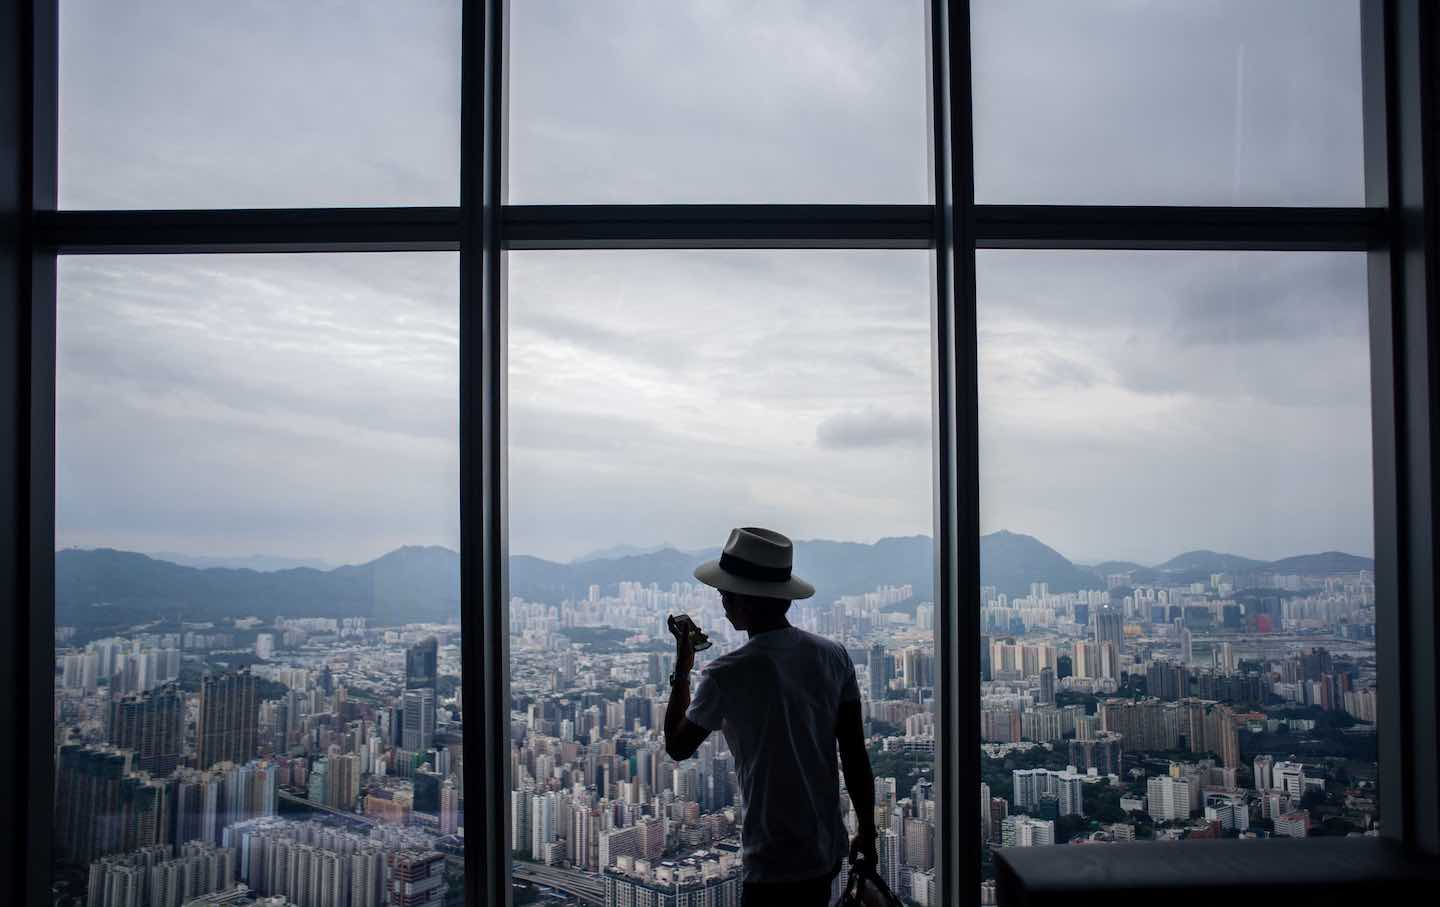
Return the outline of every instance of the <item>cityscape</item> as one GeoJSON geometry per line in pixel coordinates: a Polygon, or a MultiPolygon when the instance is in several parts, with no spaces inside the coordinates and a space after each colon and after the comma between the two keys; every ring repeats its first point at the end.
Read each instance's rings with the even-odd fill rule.
{"type": "MultiPolygon", "coordinates": [[[[425,907],[463,903],[465,816],[458,556],[440,549],[403,549],[362,568],[257,570],[188,567],[125,552],[67,549],[57,552],[55,907],[425,907]]],[[[1098,845],[1131,840],[1375,834],[1377,829],[1373,562],[1335,551],[1268,562],[1198,550],[1153,567],[1120,561],[1078,566],[1032,537],[1002,531],[982,538],[981,663],[980,904],[994,903],[993,853],[1005,847],[1098,845]]],[[[563,565],[512,559],[510,824],[517,905],[739,905],[741,800],[724,735],[712,734],[692,758],[676,764],[664,753],[663,725],[674,646],[664,618],[687,612],[715,641],[696,666],[740,644],[713,589],[682,578],[701,553],[660,550],[563,565]]],[[[797,573],[810,561],[820,595],[791,607],[791,623],[846,645],[859,673],[874,780],[881,875],[908,905],[936,905],[935,616],[928,560],[896,554],[930,550],[929,538],[852,545],[827,561],[821,543],[797,544],[797,573]]],[[[852,835],[858,826],[846,794],[840,808],[852,835]]]]}

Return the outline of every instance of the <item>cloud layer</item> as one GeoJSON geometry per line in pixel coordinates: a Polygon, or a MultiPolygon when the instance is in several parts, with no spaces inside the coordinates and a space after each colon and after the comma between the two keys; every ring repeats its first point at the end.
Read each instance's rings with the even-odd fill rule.
{"type": "MultiPolygon", "coordinates": [[[[930,254],[922,252],[513,252],[509,259],[511,550],[563,558],[620,542],[713,546],[733,524],[771,523],[799,537],[866,539],[931,530],[930,254]]],[[[403,543],[457,544],[457,258],[446,254],[74,258],[61,263],[58,542],[218,555],[272,554],[355,562],[403,543]]],[[[1074,557],[1155,560],[1201,545],[1265,558],[1331,548],[1371,552],[1368,350],[1362,254],[982,252],[979,257],[982,517],[987,528],[1030,532],[1074,557]]],[[[512,3],[509,188],[511,202],[928,202],[924,4],[821,0],[637,3],[512,3]]],[[[66,207],[454,204],[458,196],[458,0],[118,4],[76,0],[62,4],[61,197],[66,207]]],[[[1358,14],[1352,1],[1197,2],[985,0],[974,4],[977,196],[991,203],[1358,204],[1361,198],[1358,14]]]]}

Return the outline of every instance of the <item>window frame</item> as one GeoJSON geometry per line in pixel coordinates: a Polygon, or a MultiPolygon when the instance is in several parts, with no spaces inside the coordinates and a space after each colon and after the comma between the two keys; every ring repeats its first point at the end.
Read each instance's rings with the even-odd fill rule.
{"type": "Polygon", "coordinates": [[[1375,533],[1378,598],[1394,603],[1378,616],[1382,834],[1428,853],[1440,852],[1440,737],[1437,733],[1436,543],[1440,538],[1433,502],[1437,453],[1431,427],[1440,374],[1430,302],[1440,258],[1440,193],[1435,152],[1440,15],[1422,0],[1361,0],[1367,204],[1360,208],[974,205],[969,0],[927,0],[932,205],[505,205],[506,0],[462,0],[461,193],[457,207],[168,211],[57,211],[58,3],[63,0],[25,0],[0,25],[0,51],[13,44],[12,64],[0,72],[0,116],[16,154],[0,157],[0,173],[18,192],[0,201],[17,226],[0,262],[0,294],[17,302],[0,313],[0,350],[17,364],[0,376],[0,419],[14,427],[15,443],[0,451],[0,506],[13,514],[0,551],[0,588],[13,593],[9,664],[20,690],[9,716],[27,730],[13,755],[26,784],[25,821],[8,832],[27,857],[26,901],[49,903],[52,790],[56,262],[61,254],[459,250],[460,258],[460,396],[462,619],[476,630],[464,634],[463,693],[479,718],[466,721],[472,740],[464,776],[471,819],[466,851],[467,904],[510,904],[508,631],[506,583],[506,253],[508,249],[929,248],[934,252],[932,366],[937,685],[937,883],[943,904],[974,897],[979,881],[976,787],[979,776],[979,623],[973,581],[980,566],[975,252],[984,249],[1185,249],[1366,250],[1369,268],[1375,533]]]}

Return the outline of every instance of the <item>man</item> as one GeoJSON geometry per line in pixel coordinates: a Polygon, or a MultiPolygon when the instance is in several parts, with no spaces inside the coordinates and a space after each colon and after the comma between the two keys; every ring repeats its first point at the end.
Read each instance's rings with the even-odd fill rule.
{"type": "Polygon", "coordinates": [[[711,731],[722,730],[734,757],[745,808],[742,831],[743,907],[782,904],[786,907],[820,907],[829,903],[831,884],[848,851],[840,809],[837,752],[858,821],[858,833],[848,847],[851,861],[862,857],[877,866],[873,775],[865,746],[859,690],[853,665],[845,647],[791,626],[785,615],[792,601],[814,595],[813,586],[792,574],[793,549],[790,540],[778,532],[757,528],[733,529],[720,558],[695,568],[694,577],[719,590],[728,621],[750,636],[743,646],[714,660],[705,671],[692,703],[689,682],[695,653],[688,633],[677,632],[677,658],[665,720],[666,751],[676,762],[691,757],[711,731]]]}

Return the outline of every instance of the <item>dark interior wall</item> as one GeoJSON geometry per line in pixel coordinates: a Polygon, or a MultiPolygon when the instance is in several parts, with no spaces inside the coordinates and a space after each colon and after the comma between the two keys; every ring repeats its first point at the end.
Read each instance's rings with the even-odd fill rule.
{"type": "MultiPolygon", "coordinates": [[[[25,736],[9,731],[23,727],[27,720],[22,673],[27,670],[25,643],[24,528],[20,510],[25,490],[21,477],[28,470],[25,462],[24,353],[26,270],[27,253],[22,232],[28,221],[26,162],[28,42],[23,41],[28,17],[22,2],[0,4],[0,615],[0,689],[0,727],[7,731],[0,754],[0,776],[12,779],[23,790],[25,755],[19,748],[25,736]]],[[[0,822],[0,852],[22,855],[25,822],[12,814],[12,821],[0,822]]]]}

